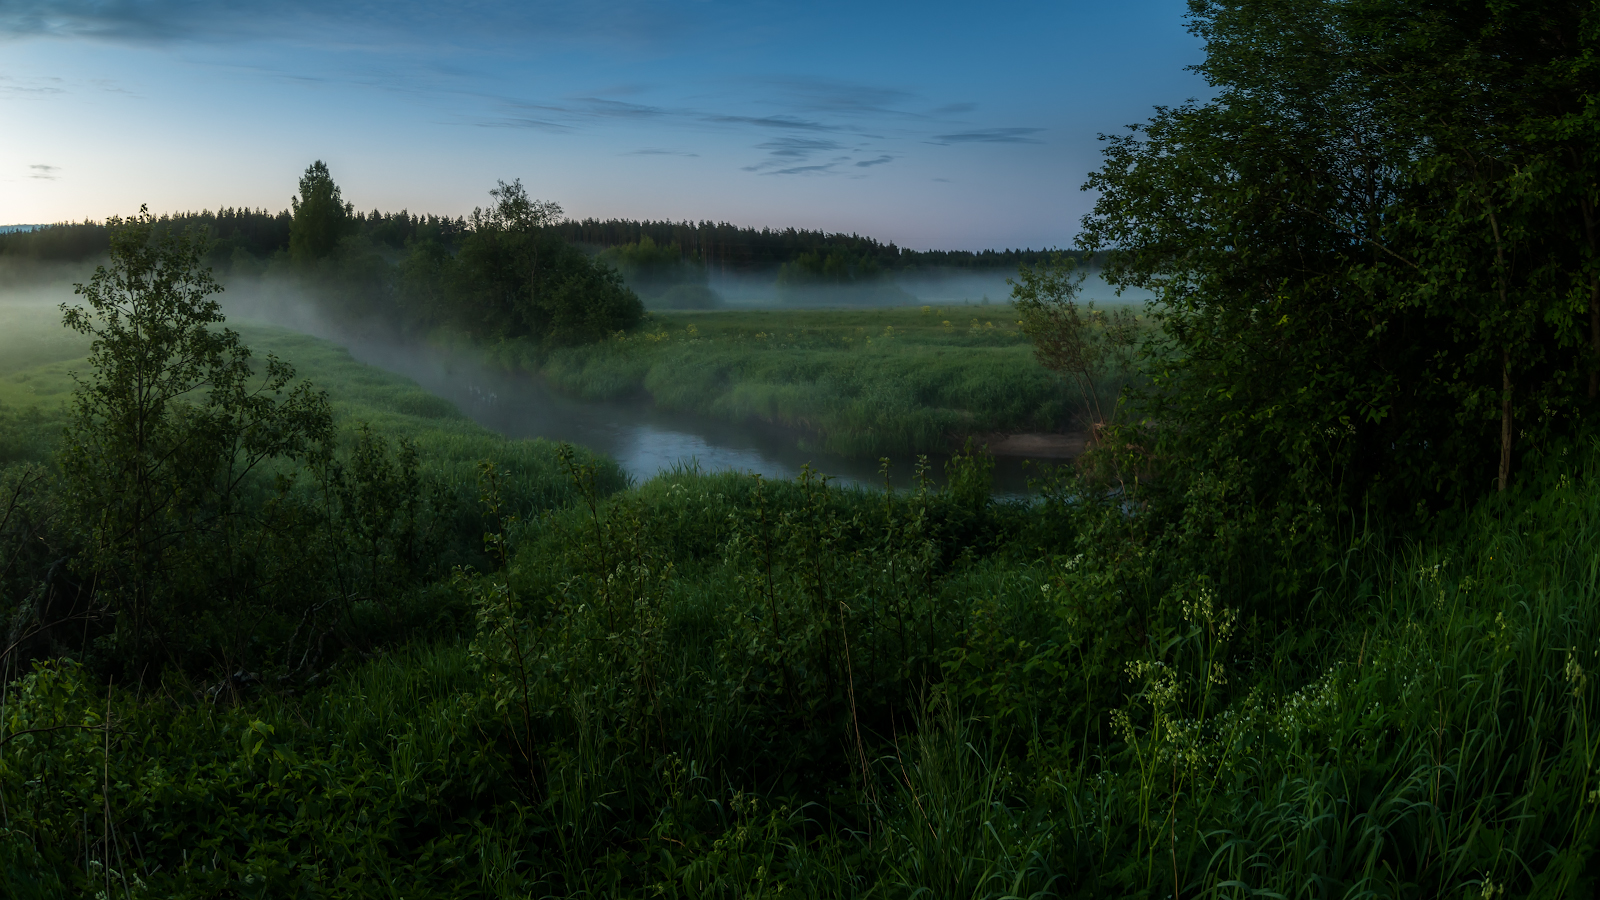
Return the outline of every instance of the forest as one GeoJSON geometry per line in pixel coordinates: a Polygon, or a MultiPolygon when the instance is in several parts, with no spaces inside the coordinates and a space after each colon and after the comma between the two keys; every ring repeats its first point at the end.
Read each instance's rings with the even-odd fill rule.
{"type": "MultiPolygon", "coordinates": [[[[1106,139],[1078,252],[1015,257],[1003,328],[961,323],[936,308],[884,312],[870,334],[838,311],[786,312],[778,332],[756,313],[650,315],[622,272],[660,292],[691,293],[719,227],[572,223],[512,181],[464,220],[354,214],[321,163],[308,168],[289,214],[151,215],[0,237],[6,256],[100,263],[59,305],[0,304],[0,895],[140,897],[1576,897],[1600,882],[1600,580],[1600,233],[1600,10],[1578,2],[1192,2],[1210,93],[1106,139]],[[446,402],[320,338],[228,319],[221,303],[249,266],[280,267],[336,315],[378,316],[497,355],[528,353],[573,392],[670,388],[688,404],[792,403],[761,342],[791,343],[836,400],[830,433],[849,441],[853,389],[972,359],[971,394],[1033,365],[1037,400],[1083,424],[1088,448],[1072,462],[1040,471],[1029,498],[996,499],[981,441],[879,487],[841,486],[810,467],[790,481],[683,465],[640,483],[581,446],[499,438],[446,402]],[[1108,282],[1153,293],[1142,315],[1081,300],[1085,257],[1108,282]],[[745,380],[693,382],[692,373],[721,366],[745,380]],[[919,328],[915,350],[878,351],[919,328]]],[[[791,282],[869,280],[905,256],[864,239],[751,233],[739,252],[787,267],[791,282]]],[[[955,394],[932,380],[917,400],[935,423],[955,394]]]]}
{"type": "MultiPolygon", "coordinates": [[[[676,259],[722,272],[753,272],[795,263],[803,256],[837,256],[887,271],[915,271],[920,269],[1013,270],[1020,264],[1041,262],[1053,252],[1050,248],[967,251],[913,251],[862,236],[806,230],[741,227],[726,223],[633,221],[559,218],[542,226],[568,242],[594,252],[625,248],[671,248],[676,259]]],[[[223,208],[218,210],[175,214],[165,217],[179,228],[192,225],[204,228],[214,240],[209,260],[215,267],[264,266],[277,254],[289,254],[293,211],[223,208]]],[[[394,253],[403,252],[414,242],[435,241],[453,252],[469,228],[467,218],[397,212],[350,210],[344,213],[347,236],[394,253]]],[[[110,237],[103,222],[54,223],[23,231],[0,233],[0,259],[69,262],[89,261],[107,252],[110,237]]]]}

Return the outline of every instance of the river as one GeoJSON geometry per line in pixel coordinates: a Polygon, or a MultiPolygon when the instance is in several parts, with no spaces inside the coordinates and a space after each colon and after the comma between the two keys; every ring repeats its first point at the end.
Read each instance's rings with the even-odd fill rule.
{"type": "MultiPolygon", "coordinates": [[[[355,359],[410,378],[429,391],[450,400],[475,422],[511,438],[542,438],[581,445],[614,458],[631,478],[640,483],[676,466],[697,466],[703,471],[738,470],[777,479],[795,479],[807,464],[840,483],[879,487],[884,485],[878,462],[803,449],[799,438],[792,432],[755,422],[737,424],[703,416],[663,410],[648,401],[584,401],[558,393],[536,377],[491,368],[468,356],[420,345],[371,340],[347,334],[320,334],[347,347],[355,359]]],[[[994,490],[997,497],[1021,497],[1029,495],[1028,478],[1039,476],[1041,466],[1061,462],[998,456],[995,460],[994,490]]],[[[892,488],[914,487],[916,458],[891,458],[889,476],[892,488]]],[[[929,457],[929,475],[941,483],[947,455],[929,457]]]]}

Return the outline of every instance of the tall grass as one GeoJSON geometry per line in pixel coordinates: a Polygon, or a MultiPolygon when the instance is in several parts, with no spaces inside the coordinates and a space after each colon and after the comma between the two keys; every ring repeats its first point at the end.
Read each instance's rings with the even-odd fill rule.
{"type": "MultiPolygon", "coordinates": [[[[511,343],[485,350],[499,364],[541,372],[557,388],[588,400],[648,395],[660,407],[738,421],[760,420],[797,431],[807,443],[830,452],[859,456],[947,451],[967,435],[996,432],[1081,430],[1084,404],[1058,376],[1039,366],[1008,305],[865,310],[656,313],[646,330],[617,336],[599,344],[548,351],[511,343]]],[[[1121,382],[1102,385],[1104,405],[1114,402],[1121,382]]]]}

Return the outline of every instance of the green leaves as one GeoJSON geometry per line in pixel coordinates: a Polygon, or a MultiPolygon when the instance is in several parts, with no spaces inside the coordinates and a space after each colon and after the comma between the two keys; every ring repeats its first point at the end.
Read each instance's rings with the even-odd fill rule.
{"type": "Polygon", "coordinates": [[[1021,329],[1034,343],[1035,355],[1043,366],[1071,378],[1080,394],[1091,431],[1109,421],[1100,401],[1104,383],[1120,376],[1125,378],[1132,367],[1135,348],[1140,336],[1135,314],[1124,308],[1108,313],[1095,309],[1092,301],[1081,311],[1075,300],[1085,274],[1076,271],[1077,258],[1056,252],[1049,260],[1035,265],[1022,264],[1016,280],[1008,278],[1021,329]]]}
{"type": "Polygon", "coordinates": [[[350,205],[344,202],[325,163],[319,160],[311,164],[299,181],[299,194],[292,199],[293,221],[289,237],[290,258],[298,265],[307,266],[327,258],[333,253],[352,225],[350,205]]]}
{"type": "Polygon", "coordinates": [[[333,429],[326,396],[305,383],[295,384],[293,368],[272,356],[257,366],[236,332],[218,327],[224,319],[213,295],[221,289],[201,263],[207,246],[201,234],[173,234],[144,213],[137,220],[112,222],[111,260],[78,290],[86,305],[63,308],[65,325],[93,337],[89,376],[79,381],[59,457],[66,501],[101,599],[119,616],[111,654],[130,668],[177,663],[195,638],[214,622],[258,601],[262,537],[270,525],[252,494],[260,488],[261,470],[277,461],[308,462],[326,453],[333,429]]]}
{"type": "Polygon", "coordinates": [[[497,202],[490,209],[474,209],[469,232],[460,240],[460,252],[452,261],[439,250],[414,249],[405,267],[407,278],[402,295],[423,301],[421,312],[435,323],[457,328],[480,339],[531,338],[550,346],[593,342],[637,324],[643,314],[642,304],[611,267],[593,261],[549,227],[562,212],[558,204],[530,199],[519,180],[508,185],[502,181],[490,192],[497,202]]]}

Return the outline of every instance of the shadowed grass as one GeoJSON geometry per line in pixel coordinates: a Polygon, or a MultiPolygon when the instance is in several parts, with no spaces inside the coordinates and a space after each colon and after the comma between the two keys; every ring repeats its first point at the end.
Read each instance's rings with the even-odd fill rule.
{"type": "MultiPolygon", "coordinates": [[[[260,695],[235,708],[174,687],[170,697],[112,696],[117,722],[107,774],[98,731],[20,737],[0,760],[9,820],[0,888],[50,897],[100,884],[99,788],[108,783],[125,874],[163,895],[386,896],[402,882],[409,896],[919,897],[1234,897],[1581,896],[1595,884],[1600,750],[1600,661],[1599,448],[1580,471],[1551,465],[1548,479],[1491,502],[1432,539],[1392,553],[1358,543],[1319,615],[1249,645],[1223,591],[1154,611],[1145,628],[1161,639],[1128,644],[1109,669],[1110,691],[1081,688],[1077,668],[1051,669],[1054,650],[1106,626],[1076,617],[1097,576],[990,539],[1016,531],[1037,509],[969,505],[954,495],[881,495],[678,470],[621,494],[547,514],[525,527],[505,575],[457,582],[476,599],[480,628],[472,643],[420,643],[365,662],[304,697],[260,695]]],[[[67,666],[12,685],[9,731],[53,721],[97,724],[105,699],[67,666]]]]}

